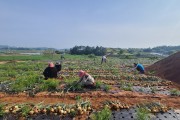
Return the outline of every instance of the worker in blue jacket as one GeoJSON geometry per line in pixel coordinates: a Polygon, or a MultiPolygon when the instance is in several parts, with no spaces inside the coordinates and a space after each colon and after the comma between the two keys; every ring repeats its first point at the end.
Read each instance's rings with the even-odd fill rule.
{"type": "Polygon", "coordinates": [[[143,65],[138,63],[134,63],[134,68],[132,70],[138,69],[136,70],[138,70],[140,74],[144,74],[145,72],[144,66],[143,65]]]}

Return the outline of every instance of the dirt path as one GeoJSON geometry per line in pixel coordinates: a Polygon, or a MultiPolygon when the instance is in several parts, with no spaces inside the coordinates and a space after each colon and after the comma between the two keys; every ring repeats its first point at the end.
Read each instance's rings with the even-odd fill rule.
{"type": "Polygon", "coordinates": [[[0,61],[0,64],[4,64],[8,62],[6,61],[0,61]]]}
{"type": "MultiPolygon", "coordinates": [[[[11,61],[0,61],[0,64],[5,64],[9,62],[13,62],[11,61]]],[[[27,62],[25,61],[19,61],[15,60],[14,62],[27,62]]]]}

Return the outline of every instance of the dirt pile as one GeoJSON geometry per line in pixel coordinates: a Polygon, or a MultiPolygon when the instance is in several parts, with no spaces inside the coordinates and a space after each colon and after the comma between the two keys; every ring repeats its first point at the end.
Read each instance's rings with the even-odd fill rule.
{"type": "Polygon", "coordinates": [[[178,52],[168,57],[157,62],[150,66],[146,67],[147,73],[154,71],[155,73],[155,75],[160,76],[158,77],[164,78],[166,79],[174,82],[180,84],[180,52],[178,52]]]}

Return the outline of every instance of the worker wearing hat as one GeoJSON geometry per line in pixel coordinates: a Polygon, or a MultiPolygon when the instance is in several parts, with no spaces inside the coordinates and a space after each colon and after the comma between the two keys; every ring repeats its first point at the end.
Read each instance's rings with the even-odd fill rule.
{"type": "Polygon", "coordinates": [[[51,61],[48,65],[48,68],[47,66],[43,73],[44,76],[46,80],[49,78],[57,78],[57,70],[52,62],[51,61]]]}
{"type": "Polygon", "coordinates": [[[58,72],[62,70],[61,69],[62,67],[61,62],[57,61],[55,65],[56,68],[58,72]]]}
{"type": "Polygon", "coordinates": [[[82,70],[81,69],[78,73],[79,78],[80,76],[80,80],[79,80],[81,85],[85,87],[94,87],[95,86],[95,82],[93,77],[84,71],[82,70]]]}

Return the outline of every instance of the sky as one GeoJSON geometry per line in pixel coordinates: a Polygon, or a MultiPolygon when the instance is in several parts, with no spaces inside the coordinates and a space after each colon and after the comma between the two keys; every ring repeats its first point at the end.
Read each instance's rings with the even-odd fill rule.
{"type": "Polygon", "coordinates": [[[71,48],[75,46],[99,46],[117,48],[143,48],[160,46],[164,45],[171,46],[175,46],[180,45],[180,0],[0,0],[0,45],[5,45],[21,47],[47,47],[60,49],[71,48]]]}

